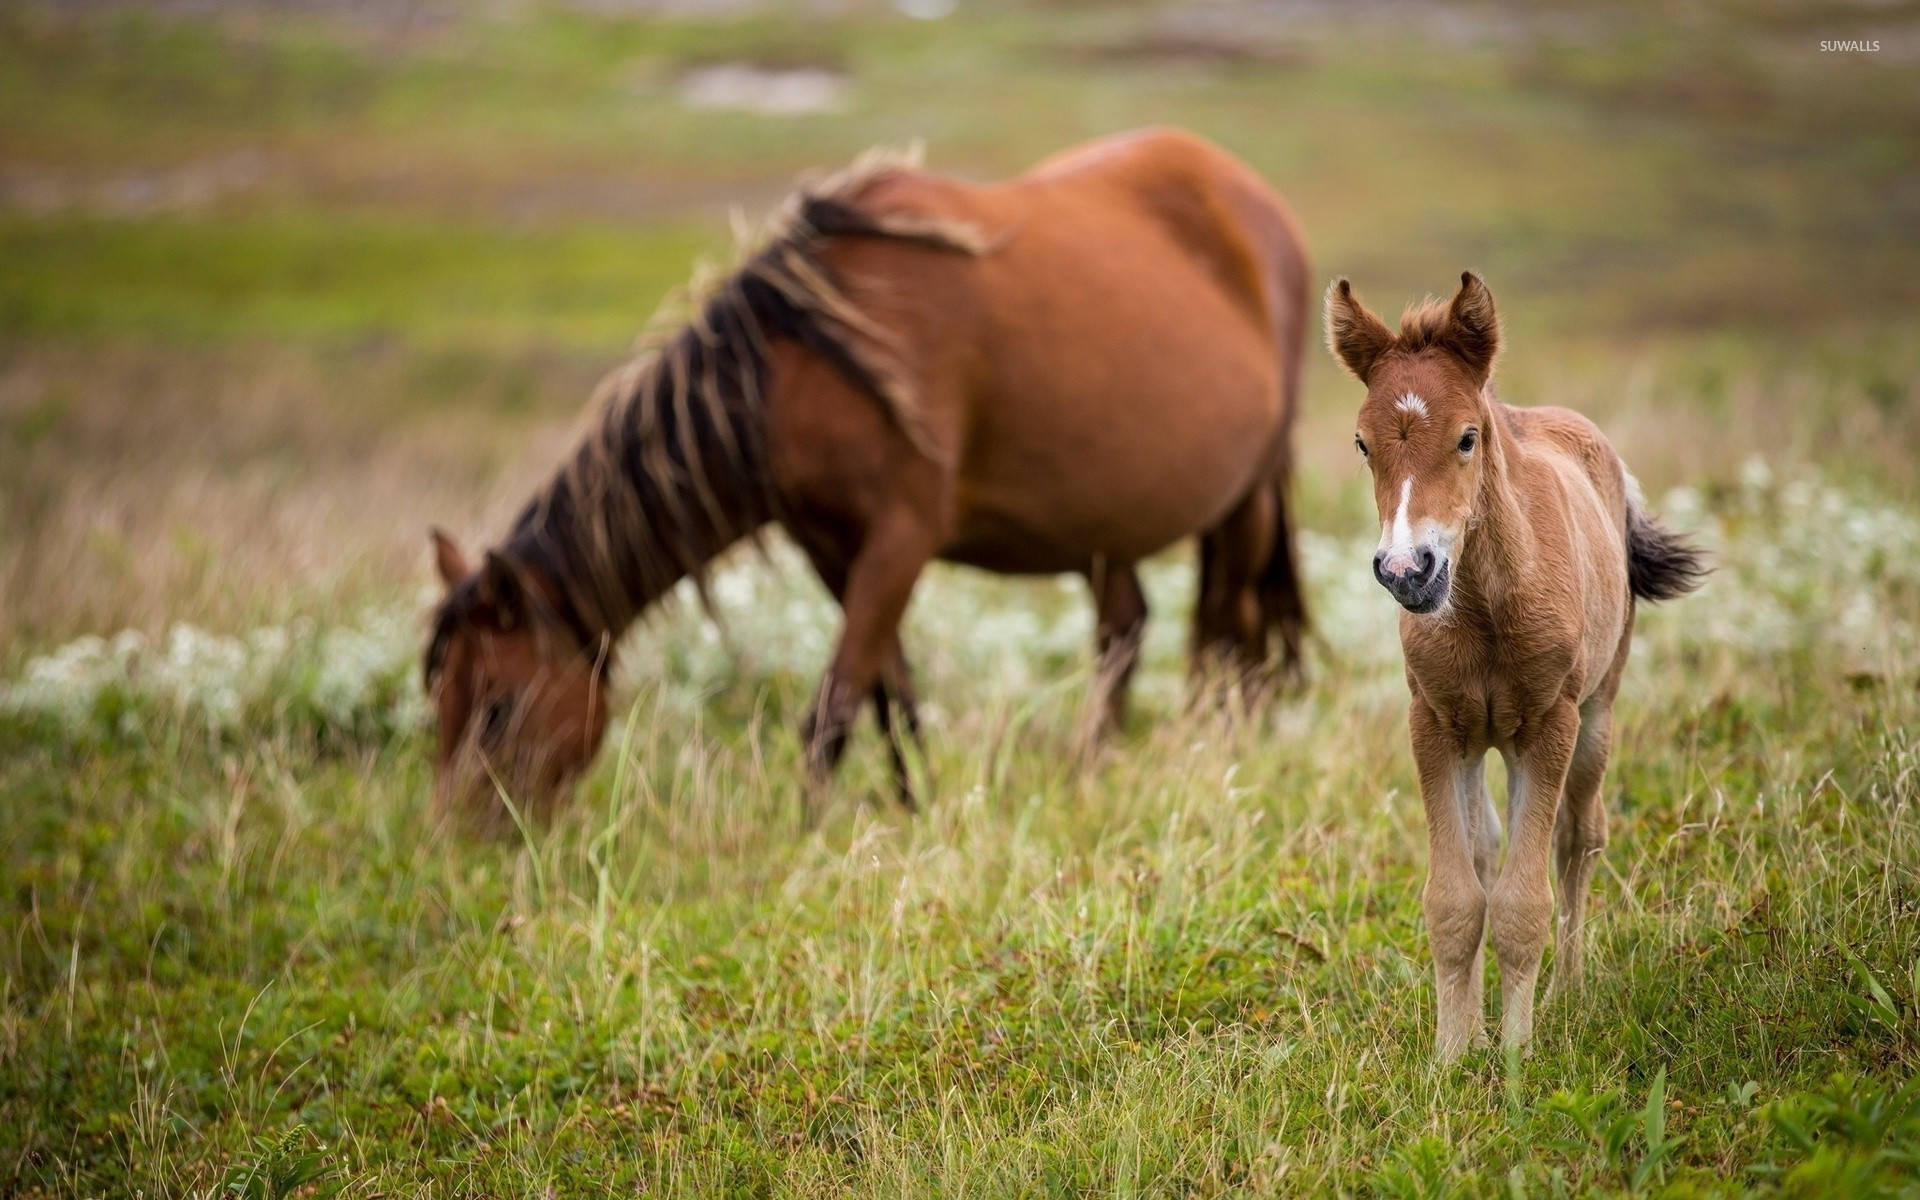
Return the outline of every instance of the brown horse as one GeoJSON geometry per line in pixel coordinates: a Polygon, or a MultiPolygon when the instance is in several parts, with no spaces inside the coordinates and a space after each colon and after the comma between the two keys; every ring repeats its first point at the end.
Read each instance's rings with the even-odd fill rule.
{"type": "Polygon", "coordinates": [[[1635,599],[1664,600],[1693,591],[1706,571],[1698,552],[1654,522],[1616,451],[1586,417],[1558,408],[1515,409],[1494,400],[1489,382],[1500,338],[1492,295],[1481,280],[1467,272],[1453,301],[1409,308],[1396,335],[1362,305],[1342,278],[1326,294],[1326,329],[1333,352],[1367,388],[1355,442],[1371,468],[1382,533],[1372,570],[1403,608],[1400,630],[1411,694],[1410,730],[1430,836],[1430,870],[1423,903],[1438,982],[1437,1053],[1444,1062],[1483,1042],[1483,934],[1490,936],[1501,967],[1503,1044],[1522,1047],[1531,1036],[1535,984],[1556,903],[1548,873],[1551,859],[1560,903],[1553,993],[1577,993],[1582,979],[1584,908],[1591,872],[1606,843],[1607,820],[1600,789],[1610,747],[1610,714],[1629,652],[1635,599]],[[1486,751],[1498,748],[1508,767],[1509,853],[1495,874],[1501,827],[1482,774],[1486,751]]]}
{"type": "Polygon", "coordinates": [[[1288,670],[1296,664],[1305,616],[1288,523],[1289,441],[1309,299],[1303,242],[1284,204],[1244,165],[1191,135],[1151,130],[1081,145],[1006,183],[970,186],[874,157],[792,198],[765,243],[662,348],[611,375],[587,437],[477,568],[436,530],[437,566],[449,589],[433,622],[424,675],[438,708],[437,803],[508,793],[535,802],[557,799],[595,754],[607,721],[604,688],[613,643],[650,604],[736,542],[777,521],[803,549],[845,614],[839,640],[803,729],[812,782],[832,771],[860,706],[870,698],[889,743],[902,802],[913,807],[899,724],[918,734],[899,625],[917,576],[936,557],[1005,573],[1080,572],[1093,585],[1104,712],[1119,720],[1147,612],[1135,564],[1183,537],[1199,534],[1201,579],[1193,626],[1196,661],[1222,660],[1242,677],[1264,674],[1276,632],[1288,670]]]}

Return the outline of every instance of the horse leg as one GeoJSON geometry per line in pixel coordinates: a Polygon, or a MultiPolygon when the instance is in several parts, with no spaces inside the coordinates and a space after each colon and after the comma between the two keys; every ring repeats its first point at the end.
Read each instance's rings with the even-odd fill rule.
{"type": "Polygon", "coordinates": [[[1124,726],[1131,681],[1138,664],[1148,608],[1136,569],[1130,564],[1114,564],[1098,556],[1088,574],[1097,609],[1095,701],[1103,705],[1106,730],[1117,732],[1124,726]]]}
{"type": "Polygon", "coordinates": [[[1577,995],[1582,987],[1584,972],[1584,917],[1592,872],[1607,843],[1607,815],[1600,788],[1611,749],[1611,699],[1594,696],[1582,707],[1580,728],[1561,803],[1555,843],[1559,907],[1555,941],[1555,966],[1548,990],[1549,1002],[1559,997],[1577,995]]]}
{"type": "Polygon", "coordinates": [[[1558,812],[1578,737],[1580,718],[1576,706],[1563,698],[1546,711],[1515,750],[1509,773],[1511,834],[1507,858],[1500,875],[1488,894],[1488,928],[1501,968],[1503,1046],[1524,1047],[1531,1037],[1536,981],[1553,918],[1554,898],[1549,876],[1558,812]]]}
{"type": "Polygon", "coordinates": [[[1264,481],[1249,492],[1221,523],[1202,535],[1200,588],[1196,604],[1193,648],[1195,669],[1203,673],[1224,662],[1229,670],[1229,682],[1255,696],[1261,689],[1269,651],[1263,599],[1260,588],[1261,574],[1274,541],[1276,514],[1273,490],[1264,481]]]}
{"type": "Polygon", "coordinates": [[[1410,734],[1419,775],[1429,837],[1429,874],[1423,893],[1423,909],[1435,970],[1437,1001],[1435,1054],[1443,1064],[1455,1061],[1469,1048],[1484,1045],[1484,935],[1487,899],[1476,865],[1476,848],[1469,844],[1469,806],[1480,802],[1472,787],[1481,774],[1480,759],[1462,746],[1425,702],[1416,697],[1410,709],[1410,734]]]}
{"type": "MultiPolygon", "coordinates": [[[[924,745],[910,670],[896,630],[887,663],[870,692],[878,727],[887,739],[898,802],[911,813],[918,810],[901,735],[901,725],[924,759],[924,745]],[[898,707],[901,722],[896,725],[894,709],[898,707]]],[[[817,537],[804,540],[803,548],[821,581],[836,601],[844,605],[849,556],[837,547],[821,543],[817,537]]],[[[802,745],[811,745],[818,720],[817,708],[810,707],[802,721],[802,745]]]]}
{"type": "Polygon", "coordinates": [[[910,769],[901,734],[901,725],[924,760],[925,750],[910,671],[896,633],[892,654],[873,687],[872,698],[878,725],[887,739],[898,802],[907,812],[917,812],[919,807],[913,791],[910,769]],[[899,710],[899,722],[895,721],[895,708],[899,710]]]}
{"type": "Polygon", "coordinates": [[[843,623],[836,651],[822,680],[806,729],[808,784],[805,815],[811,824],[816,814],[816,797],[842,757],[849,728],[861,704],[871,698],[884,670],[899,655],[898,628],[916,579],[934,552],[935,538],[913,514],[898,509],[874,524],[848,566],[842,599],[843,623]]]}

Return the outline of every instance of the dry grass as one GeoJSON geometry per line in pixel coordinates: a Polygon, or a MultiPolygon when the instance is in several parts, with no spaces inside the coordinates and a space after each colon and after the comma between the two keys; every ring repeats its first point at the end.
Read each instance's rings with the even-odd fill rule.
{"type": "MultiPolygon", "coordinates": [[[[0,544],[0,642],[27,648],[93,631],[158,630],[183,615],[214,629],[237,630],[302,614],[336,617],[366,603],[414,593],[430,580],[424,530],[438,522],[476,539],[498,530],[569,444],[580,408],[603,364],[585,352],[500,354],[362,349],[208,347],[186,350],[138,342],[22,346],[0,362],[0,424],[17,432],[0,451],[0,524],[14,532],[0,544]]],[[[1836,479],[1896,498],[1916,495],[1912,447],[1920,444],[1920,405],[1912,402],[1913,349],[1864,339],[1811,361],[1762,346],[1682,341],[1622,354],[1571,339],[1510,345],[1502,392],[1513,403],[1565,403],[1599,419],[1648,487],[1728,485],[1749,459],[1829,464],[1836,479]]],[[[1355,389],[1316,354],[1299,438],[1307,528],[1341,529],[1366,520],[1366,496],[1349,442],[1355,389]]]]}
{"type": "Polygon", "coordinates": [[[370,350],[163,348],[137,343],[56,344],[18,349],[0,365],[0,423],[18,432],[0,452],[0,523],[16,533],[0,545],[0,642],[43,641],[92,630],[155,629],[186,612],[217,628],[236,629],[302,612],[332,614],[377,595],[404,594],[419,584],[430,523],[501,523],[570,439],[571,411],[596,377],[594,363],[558,355],[477,361],[370,350]]]}

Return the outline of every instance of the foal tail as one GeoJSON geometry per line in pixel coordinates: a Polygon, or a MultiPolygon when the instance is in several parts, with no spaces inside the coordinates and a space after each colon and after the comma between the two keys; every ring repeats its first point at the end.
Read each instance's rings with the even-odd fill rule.
{"type": "Polygon", "coordinates": [[[1644,502],[1636,495],[1629,500],[1627,538],[1629,584],[1633,596],[1649,601],[1661,601],[1676,598],[1696,590],[1711,570],[1702,551],[1680,535],[1662,525],[1644,510],[1644,502]]]}

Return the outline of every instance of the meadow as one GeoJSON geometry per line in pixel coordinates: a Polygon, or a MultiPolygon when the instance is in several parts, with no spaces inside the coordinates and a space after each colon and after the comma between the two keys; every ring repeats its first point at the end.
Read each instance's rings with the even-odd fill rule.
{"type": "Polygon", "coordinates": [[[1909,84],[1920,9],[1630,6],[1573,16],[1510,6],[966,4],[934,21],[884,7],[168,3],[29,4],[0,11],[0,1111],[0,1194],[25,1196],[1116,1195],[1920,1195],[1920,364],[1911,282],[1920,268],[1920,95],[1909,84]],[[1146,571],[1153,617],[1130,728],[1081,761],[1093,618],[1078,580],[1008,581],[941,567],[917,591],[906,633],[929,723],[922,816],[895,810],[881,740],[863,724],[820,829],[801,829],[799,719],[834,635],[834,607],[783,542],[720,564],[710,613],[682,594],[629,637],[610,747],[571,809],[502,840],[470,837],[427,820],[431,743],[418,677],[433,522],[484,543],[566,448],[589,390],[700,261],[715,267],[800,172],[917,139],[933,168],[991,178],[1082,137],[1157,121],[1197,129],[1249,160],[1295,205],[1322,275],[1347,274],[1383,312],[1480,269],[1503,306],[1502,396],[1582,408],[1613,436],[1664,518],[1710,547],[1718,569],[1701,594],[1644,612],[1621,701],[1584,1001],[1544,1009],[1533,1054],[1430,1064],[1432,984],[1418,906],[1426,852],[1392,604],[1367,572],[1376,519],[1350,430],[1359,391],[1312,345],[1297,492],[1315,632],[1306,685],[1253,712],[1192,705],[1183,658],[1191,556],[1173,551],[1146,571]],[[826,110],[796,115],[693,106],[687,80],[728,63],[834,79],[826,110]],[[1820,38],[1881,36],[1879,54],[1821,54],[1820,38]]]}

